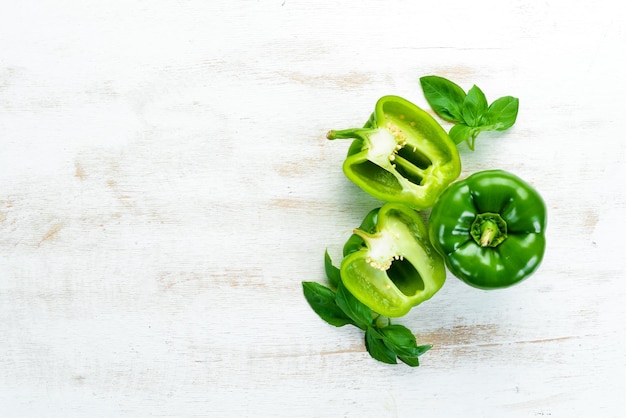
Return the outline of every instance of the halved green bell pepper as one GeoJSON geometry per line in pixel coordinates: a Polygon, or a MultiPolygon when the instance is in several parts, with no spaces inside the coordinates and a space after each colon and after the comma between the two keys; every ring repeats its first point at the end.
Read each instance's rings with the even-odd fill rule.
{"type": "Polygon", "coordinates": [[[396,203],[388,203],[370,212],[343,247],[344,257],[340,269],[340,274],[343,285],[358,299],[374,311],[388,317],[397,317],[405,315],[411,308],[432,297],[444,284],[446,273],[443,259],[434,249],[428,239],[426,226],[417,212],[405,205],[396,203]]]}
{"type": "Polygon", "coordinates": [[[444,258],[450,272],[471,286],[484,289],[504,288],[517,283],[531,275],[541,263],[545,250],[545,231],[547,220],[547,213],[544,201],[535,189],[514,174],[499,170],[489,170],[476,173],[461,181],[454,183],[443,193],[432,209],[429,219],[429,236],[434,247],[444,258]]]}
{"type": "Polygon", "coordinates": [[[327,139],[355,138],[349,149],[347,157],[343,165],[343,171],[350,180],[372,196],[386,202],[396,202],[405,204],[416,209],[425,209],[431,207],[444,189],[460,175],[461,163],[456,146],[442,127],[426,112],[407,100],[396,96],[384,96],[376,102],[375,111],[363,128],[328,131],[327,139]]]}

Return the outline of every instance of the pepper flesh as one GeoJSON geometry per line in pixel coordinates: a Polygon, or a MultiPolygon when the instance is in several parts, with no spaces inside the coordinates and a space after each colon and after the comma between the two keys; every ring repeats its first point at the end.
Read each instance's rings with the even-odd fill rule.
{"type": "Polygon", "coordinates": [[[461,181],[452,184],[441,196],[433,208],[429,217],[429,236],[434,247],[443,257],[450,272],[471,286],[483,289],[505,288],[521,281],[531,275],[541,263],[545,250],[545,233],[547,214],[544,201],[535,189],[515,175],[501,170],[489,170],[476,173],[461,181]]]}
{"type": "Polygon", "coordinates": [[[340,270],[341,279],[344,285],[356,298],[376,312],[388,317],[397,317],[405,315],[413,307],[430,298],[443,286],[446,275],[443,259],[434,249],[428,239],[426,226],[417,212],[403,204],[388,203],[372,211],[367,215],[361,225],[348,240],[344,246],[344,257],[340,270]]]}
{"type": "Polygon", "coordinates": [[[328,131],[327,139],[346,139],[355,138],[349,149],[343,168],[344,174],[353,182],[369,194],[383,201],[402,203],[416,209],[430,208],[444,189],[460,175],[461,163],[456,146],[441,126],[426,112],[407,100],[396,96],[384,96],[376,102],[375,110],[363,128],[328,131]]]}

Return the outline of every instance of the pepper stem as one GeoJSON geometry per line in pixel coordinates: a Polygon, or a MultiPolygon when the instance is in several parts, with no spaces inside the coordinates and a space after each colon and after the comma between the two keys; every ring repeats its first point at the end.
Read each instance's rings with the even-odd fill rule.
{"type": "Polygon", "coordinates": [[[480,239],[480,244],[482,247],[489,246],[492,242],[498,233],[498,229],[495,223],[491,221],[487,221],[482,225],[481,229],[482,231],[480,239]]]}
{"type": "Polygon", "coordinates": [[[335,130],[331,130],[326,133],[326,138],[330,140],[339,139],[348,139],[357,138],[358,134],[367,129],[361,128],[353,128],[355,129],[335,130]]]}
{"type": "Polygon", "coordinates": [[[505,220],[497,213],[483,213],[476,216],[470,230],[470,234],[478,245],[482,247],[496,247],[506,239],[507,235],[507,225],[505,220]]]}
{"type": "Polygon", "coordinates": [[[353,228],[353,233],[361,238],[366,242],[368,242],[369,239],[373,238],[372,234],[367,233],[369,232],[364,231],[359,228],[355,228],[354,230],[353,228]]]}

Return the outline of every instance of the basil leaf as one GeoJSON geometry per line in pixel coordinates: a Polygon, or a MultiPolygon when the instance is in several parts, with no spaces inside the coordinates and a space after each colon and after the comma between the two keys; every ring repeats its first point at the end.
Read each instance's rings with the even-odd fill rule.
{"type": "Polygon", "coordinates": [[[419,365],[419,357],[415,355],[404,356],[398,355],[398,358],[404,363],[411,367],[418,367],[419,365]]]}
{"type": "Polygon", "coordinates": [[[415,337],[411,331],[403,325],[396,324],[392,324],[387,326],[380,329],[380,333],[394,346],[401,347],[416,347],[416,341],[415,337]]]}
{"type": "Polygon", "coordinates": [[[384,339],[384,343],[397,355],[399,359],[409,366],[414,367],[419,366],[419,362],[418,357],[432,347],[430,346],[417,346],[415,337],[409,329],[401,325],[395,324],[380,329],[380,332],[384,339]]]}
{"type": "Polygon", "coordinates": [[[432,348],[432,345],[421,345],[416,347],[415,353],[417,356],[421,356],[432,348]]]}
{"type": "Polygon", "coordinates": [[[450,130],[449,135],[453,142],[458,145],[464,141],[468,140],[473,134],[474,129],[464,124],[460,123],[453,126],[450,130]]]}
{"type": "Polygon", "coordinates": [[[331,287],[336,288],[341,279],[340,278],[340,270],[332,264],[332,261],[327,250],[325,253],[324,262],[325,272],[331,286],[331,287]]]}
{"type": "Polygon", "coordinates": [[[364,330],[371,325],[373,320],[372,315],[372,310],[361,302],[347,290],[343,284],[339,282],[336,295],[336,304],[348,317],[354,321],[354,325],[364,330]]]}
{"type": "Polygon", "coordinates": [[[324,320],[330,324],[339,327],[349,324],[355,324],[336,303],[336,295],[332,290],[315,282],[302,282],[303,287],[303,291],[305,298],[313,310],[315,312],[324,320]]]}
{"type": "Polygon", "coordinates": [[[463,102],[462,113],[465,124],[471,127],[481,126],[482,120],[488,109],[488,103],[484,94],[480,88],[475,85],[468,91],[463,102]]]}
{"type": "Polygon", "coordinates": [[[384,342],[382,337],[376,329],[370,326],[366,329],[365,336],[365,346],[369,354],[376,360],[389,364],[397,364],[396,355],[384,342]]]}
{"type": "Polygon", "coordinates": [[[448,121],[460,123],[464,121],[462,113],[463,103],[466,95],[462,88],[456,84],[444,78],[436,76],[425,76],[420,78],[420,82],[426,99],[430,106],[440,117],[448,121]]]}
{"type": "Polygon", "coordinates": [[[407,359],[411,364],[415,363],[420,364],[414,360],[417,360],[417,356],[415,352],[416,344],[415,337],[409,329],[400,325],[390,325],[380,330],[386,344],[398,357],[407,359]]]}
{"type": "Polygon", "coordinates": [[[493,129],[498,130],[504,130],[510,128],[515,123],[519,107],[519,99],[509,96],[504,96],[494,101],[488,108],[487,115],[488,124],[493,125],[493,129]]]}

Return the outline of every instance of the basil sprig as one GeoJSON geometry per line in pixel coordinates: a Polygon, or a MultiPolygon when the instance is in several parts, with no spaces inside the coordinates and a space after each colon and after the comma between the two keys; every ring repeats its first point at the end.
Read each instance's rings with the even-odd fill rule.
{"type": "Polygon", "coordinates": [[[389,320],[376,313],[353,296],[343,285],[340,278],[340,270],[332,264],[330,257],[326,251],[324,261],[326,275],[332,288],[327,287],[315,282],[302,282],[304,295],[311,308],[324,320],[333,326],[340,327],[347,325],[352,325],[365,331],[365,346],[369,354],[376,360],[390,364],[397,364],[398,359],[411,367],[419,366],[418,357],[428,351],[432,347],[428,345],[418,346],[414,335],[408,328],[398,324],[391,324],[389,320]]]}
{"type": "Polygon", "coordinates": [[[420,83],[427,101],[434,111],[443,119],[456,124],[449,130],[449,136],[457,145],[466,140],[470,149],[474,150],[476,137],[483,131],[500,131],[508,129],[515,123],[519,107],[519,99],[511,96],[500,97],[489,105],[485,95],[480,88],[475,85],[466,93],[461,87],[451,81],[439,76],[425,76],[420,78],[420,83]]]}

